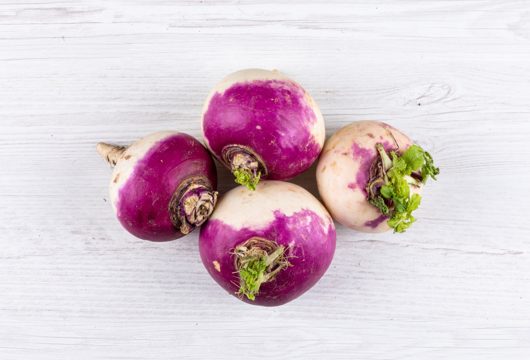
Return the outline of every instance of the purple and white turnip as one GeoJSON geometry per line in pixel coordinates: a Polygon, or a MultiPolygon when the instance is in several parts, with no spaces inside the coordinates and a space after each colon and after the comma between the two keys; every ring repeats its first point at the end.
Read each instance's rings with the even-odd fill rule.
{"type": "Polygon", "coordinates": [[[110,199],[115,213],[123,227],[132,234],[140,238],[153,241],[165,241],[180,238],[205,222],[214,209],[217,197],[216,186],[216,171],[213,159],[201,143],[194,138],[184,133],[165,131],[149,135],[128,146],[121,146],[99,143],[97,149],[101,156],[114,168],[110,184],[110,199]]]}
{"type": "Polygon", "coordinates": [[[344,127],[329,138],[324,148],[317,167],[317,180],[319,192],[326,206],[336,221],[352,229],[367,232],[382,232],[392,228],[397,232],[404,232],[415,220],[411,213],[420,205],[422,187],[429,176],[435,179],[439,171],[433,164],[431,156],[400,131],[385,123],[374,121],[358,121],[344,127]]]}
{"type": "Polygon", "coordinates": [[[277,181],[261,181],[253,191],[241,186],[231,190],[221,198],[214,212],[206,224],[201,228],[199,242],[200,255],[204,265],[215,281],[231,294],[246,302],[267,306],[274,306],[286,303],[296,298],[308,290],[322,277],[332,261],[335,248],[336,234],[332,218],[320,202],[304,189],[294,184],[277,181]]]}
{"type": "Polygon", "coordinates": [[[235,177],[236,182],[253,190],[260,179],[285,180],[292,178],[309,168],[318,157],[322,149],[325,138],[325,126],[321,112],[311,96],[298,84],[276,70],[247,69],[230,74],[215,87],[207,99],[203,108],[202,127],[207,146],[218,159],[231,170],[235,177]]]}

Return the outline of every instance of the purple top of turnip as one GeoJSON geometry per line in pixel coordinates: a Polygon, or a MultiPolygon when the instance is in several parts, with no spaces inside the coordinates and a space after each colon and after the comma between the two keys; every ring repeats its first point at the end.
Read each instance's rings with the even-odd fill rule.
{"type": "Polygon", "coordinates": [[[215,87],[206,102],[203,111],[203,132],[207,145],[216,156],[221,161],[233,172],[237,182],[253,189],[260,178],[283,180],[291,178],[306,170],[317,158],[323,146],[325,134],[324,122],[319,109],[309,94],[298,84],[279,72],[254,69],[248,69],[231,74],[215,87]]]}
{"type": "Polygon", "coordinates": [[[322,205],[307,191],[294,184],[275,181],[262,181],[254,192],[242,187],[231,190],[220,201],[210,220],[202,227],[199,241],[201,257],[205,266],[212,277],[231,294],[249,303],[270,306],[280,305],[290,301],[304,293],[320,279],[330,264],[334,253],[336,233],[330,216],[322,205]]]}

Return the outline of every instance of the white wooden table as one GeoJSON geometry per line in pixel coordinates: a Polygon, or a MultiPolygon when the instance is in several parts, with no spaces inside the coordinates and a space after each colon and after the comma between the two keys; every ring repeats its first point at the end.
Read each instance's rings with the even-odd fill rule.
{"type": "MultiPolygon", "coordinates": [[[[530,1],[467,1],[323,1],[319,3],[262,1],[150,1],[0,0],[0,359],[314,359],[528,359],[530,355],[530,143],[530,1]],[[326,276],[308,294],[281,308],[264,308],[246,305],[225,293],[205,272],[198,256],[196,234],[175,242],[151,243],[138,240],[124,232],[113,216],[106,192],[111,170],[96,155],[94,144],[101,140],[125,143],[159,129],[177,129],[200,137],[199,118],[203,100],[215,82],[231,71],[249,67],[278,68],[295,78],[311,92],[326,117],[328,135],[349,122],[362,119],[380,119],[402,129],[432,152],[443,174],[428,187],[415,226],[403,236],[359,234],[339,226],[336,256],[326,276]]],[[[315,192],[312,172],[296,180],[315,192]]],[[[228,175],[221,171],[222,191],[232,186],[228,175]]]]}

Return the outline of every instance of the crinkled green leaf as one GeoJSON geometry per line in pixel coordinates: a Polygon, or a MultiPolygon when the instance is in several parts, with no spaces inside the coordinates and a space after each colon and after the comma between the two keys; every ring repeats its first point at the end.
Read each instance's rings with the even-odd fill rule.
{"type": "Polygon", "coordinates": [[[243,265],[239,271],[240,281],[240,286],[239,293],[246,296],[251,300],[255,300],[255,296],[259,291],[266,268],[267,268],[266,257],[261,257],[243,265]]]}
{"type": "Polygon", "coordinates": [[[430,154],[417,145],[411,145],[403,154],[399,155],[394,152],[390,152],[390,157],[392,161],[392,166],[386,172],[386,183],[379,190],[380,196],[371,199],[370,202],[380,210],[385,215],[391,214],[387,224],[393,228],[395,232],[403,232],[411,226],[415,219],[411,213],[418,208],[421,202],[421,196],[417,194],[411,194],[411,184],[418,184],[420,180],[417,180],[420,175],[424,183],[429,176],[436,180],[436,177],[439,173],[439,169],[434,166],[432,158],[430,154]],[[392,200],[392,208],[389,208],[385,200],[392,200]]]}
{"type": "Polygon", "coordinates": [[[380,196],[378,196],[374,198],[369,200],[371,204],[378,208],[382,214],[386,215],[388,214],[390,210],[386,204],[384,199],[380,196]]]}
{"type": "Polygon", "coordinates": [[[434,180],[436,180],[436,176],[438,175],[440,171],[439,168],[434,166],[434,163],[432,157],[428,152],[424,152],[424,163],[421,169],[422,180],[424,184],[429,176],[434,180]]]}
{"type": "Polygon", "coordinates": [[[261,173],[259,171],[255,176],[250,170],[246,169],[244,169],[240,168],[242,169],[237,169],[233,170],[233,174],[235,177],[235,182],[246,187],[251,190],[255,190],[258,183],[259,183],[261,173]]]}
{"type": "Polygon", "coordinates": [[[380,190],[380,194],[385,198],[390,199],[394,196],[394,190],[392,186],[388,184],[383,186],[382,186],[380,190]]]}
{"type": "Polygon", "coordinates": [[[418,208],[421,202],[421,196],[418,194],[413,194],[410,199],[407,206],[407,212],[410,213],[418,208]]]}
{"type": "Polygon", "coordinates": [[[391,153],[392,159],[392,169],[394,169],[396,171],[401,173],[405,171],[407,167],[407,163],[400,157],[394,152],[391,153]]]}
{"type": "Polygon", "coordinates": [[[401,155],[401,159],[406,163],[406,168],[404,172],[406,175],[410,175],[412,172],[420,170],[424,163],[424,150],[420,146],[416,145],[412,145],[401,155]]]}

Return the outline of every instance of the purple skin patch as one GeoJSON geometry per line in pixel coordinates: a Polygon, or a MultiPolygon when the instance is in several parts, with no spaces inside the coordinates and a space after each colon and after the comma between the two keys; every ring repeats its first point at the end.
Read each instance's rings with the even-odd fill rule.
{"type": "Polygon", "coordinates": [[[369,176],[370,168],[376,156],[376,151],[374,146],[374,149],[362,148],[358,144],[354,142],[352,148],[353,158],[360,161],[360,166],[358,171],[356,175],[356,185],[362,190],[365,195],[367,195],[366,188],[369,176]]]}
{"type": "Polygon", "coordinates": [[[371,228],[376,228],[382,223],[388,219],[388,217],[384,215],[381,215],[375,219],[365,222],[365,224],[364,225],[371,228]]]}
{"type": "Polygon", "coordinates": [[[352,182],[348,184],[348,188],[352,190],[356,190],[357,188],[357,184],[352,182]]]}
{"type": "Polygon", "coordinates": [[[284,304],[300,296],[314,285],[324,274],[331,262],[334,254],[336,241],[336,233],[332,221],[326,230],[324,226],[324,220],[311,210],[302,210],[288,217],[277,209],[274,213],[275,218],[272,222],[262,228],[256,229],[246,228],[236,229],[217,219],[210,220],[201,229],[199,241],[199,246],[201,258],[206,268],[215,281],[232,295],[236,296],[239,288],[239,280],[234,263],[233,252],[236,246],[255,236],[263,237],[287,248],[288,259],[292,266],[282,270],[277,275],[275,280],[261,285],[259,293],[254,301],[249,300],[245,297],[238,297],[243,301],[253,304],[268,306],[275,306],[284,304]]]}
{"type": "Polygon", "coordinates": [[[215,93],[210,100],[208,108],[203,117],[203,131],[210,147],[218,158],[222,158],[222,149],[227,145],[244,145],[256,152],[263,161],[268,171],[267,179],[287,180],[308,169],[317,158],[322,148],[314,139],[310,130],[317,121],[316,115],[305,99],[304,90],[294,83],[288,81],[274,80],[255,80],[247,82],[235,83],[222,93],[215,93]]]}
{"type": "Polygon", "coordinates": [[[124,227],[134,235],[145,240],[158,241],[173,240],[184,235],[172,224],[168,207],[173,194],[184,180],[194,176],[202,176],[208,179],[212,185],[212,189],[216,189],[216,171],[213,160],[205,148],[194,138],[186,134],[179,133],[164,139],[153,145],[151,149],[137,162],[131,175],[120,189],[116,206],[118,218],[124,227]]]}

